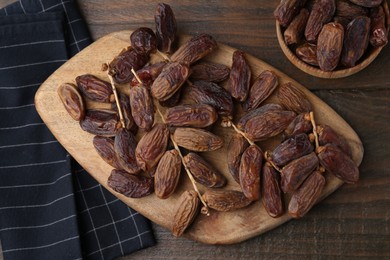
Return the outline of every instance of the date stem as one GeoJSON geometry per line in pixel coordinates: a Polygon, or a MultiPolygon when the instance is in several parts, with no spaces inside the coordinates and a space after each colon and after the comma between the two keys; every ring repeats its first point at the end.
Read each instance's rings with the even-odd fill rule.
{"type": "Polygon", "coordinates": [[[231,121],[229,121],[228,126],[229,124],[232,128],[233,127],[234,130],[241,135],[247,140],[250,145],[255,145],[255,143],[247,137],[245,133],[237,128],[233,122],[231,121]]]}
{"type": "Polygon", "coordinates": [[[114,81],[111,75],[110,76],[107,69],[107,74],[110,80],[110,81],[114,95],[116,103],[118,110],[119,115],[122,128],[125,128],[125,121],[122,113],[122,109],[119,100],[116,88],[114,81]]]}
{"type": "Polygon", "coordinates": [[[310,119],[313,129],[313,134],[315,139],[315,143],[316,149],[319,147],[319,143],[317,131],[317,127],[314,116],[314,112],[312,110],[309,115],[310,115],[310,119]]]}
{"type": "Polygon", "coordinates": [[[273,168],[279,172],[281,172],[281,169],[276,165],[274,163],[271,158],[270,151],[266,150],[268,151],[265,151],[264,156],[265,160],[270,163],[273,168]]]}
{"type": "MultiPolygon", "coordinates": [[[[208,216],[210,215],[207,204],[203,199],[201,194],[199,190],[196,185],[196,182],[186,164],[184,160],[184,158],[179,147],[175,141],[174,142],[173,136],[174,135],[170,134],[170,138],[173,144],[175,149],[177,150],[180,157],[183,165],[188,176],[192,184],[192,185],[200,200],[203,205],[201,212],[203,214],[204,214],[208,216]]],[[[163,123],[165,124],[166,122],[163,115],[161,111],[157,105],[155,105],[155,107],[163,123]]],[[[132,72],[140,84],[143,84],[141,79],[138,76],[134,70],[135,69],[131,69],[132,72]]]]}

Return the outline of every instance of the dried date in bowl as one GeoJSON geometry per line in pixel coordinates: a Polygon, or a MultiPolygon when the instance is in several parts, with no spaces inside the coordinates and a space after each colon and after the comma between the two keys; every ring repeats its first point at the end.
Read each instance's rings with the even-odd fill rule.
{"type": "MultiPolygon", "coordinates": [[[[276,21],[276,28],[277,38],[280,46],[283,52],[291,63],[293,64],[301,70],[313,76],[321,78],[341,78],[349,76],[354,74],[362,70],[368,66],[379,54],[384,46],[378,47],[374,47],[370,45],[363,56],[354,67],[348,68],[339,65],[335,70],[331,71],[322,71],[319,67],[311,65],[307,63],[302,60],[296,55],[295,50],[300,45],[287,45],[284,38],[284,30],[288,27],[282,27],[278,21],[276,21]]],[[[390,25],[390,16],[387,1],[384,0],[382,3],[383,10],[385,14],[385,26],[388,34],[390,25]]]]}

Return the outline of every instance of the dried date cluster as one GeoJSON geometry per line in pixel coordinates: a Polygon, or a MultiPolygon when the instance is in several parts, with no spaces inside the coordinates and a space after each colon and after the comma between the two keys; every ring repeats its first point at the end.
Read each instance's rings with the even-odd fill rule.
{"type": "Polygon", "coordinates": [[[318,201],[326,184],[324,174],[330,173],[348,183],[356,183],[360,172],[351,158],[351,150],[347,142],[328,125],[315,125],[312,105],[304,93],[290,82],[279,84],[278,76],[273,71],[265,70],[258,75],[253,75],[244,52],[238,51],[233,52],[231,66],[203,61],[204,57],[217,48],[217,43],[210,35],[202,34],[193,37],[177,49],[175,48],[176,30],[176,21],[170,6],[159,3],[156,12],[156,35],[151,29],[142,27],[134,31],[130,37],[131,46],[119,53],[107,66],[111,83],[90,74],[80,75],[75,80],[77,84],[67,83],[60,86],[57,90],[65,108],[73,119],[79,122],[82,129],[94,135],[93,144],[98,155],[113,168],[107,184],[114,190],[130,198],[140,198],[154,193],[159,199],[166,199],[176,192],[183,167],[195,188],[184,191],[177,202],[172,224],[172,233],[176,236],[182,235],[201,210],[231,211],[246,207],[260,200],[271,217],[279,217],[285,213],[285,203],[289,203],[287,212],[294,217],[301,217],[318,201]],[[224,189],[229,179],[202,156],[202,152],[211,152],[222,148],[225,144],[224,138],[217,135],[213,130],[218,121],[225,127],[232,126],[236,132],[228,143],[227,161],[229,172],[238,184],[236,190],[224,189]],[[263,152],[258,142],[282,136],[284,141],[272,150],[263,152]],[[149,65],[150,55],[160,55],[156,52],[173,54],[166,60],[149,65]],[[91,102],[105,104],[108,109],[91,109],[86,104],[91,102]],[[279,104],[267,102],[272,94],[278,98],[279,104]],[[117,93],[115,83],[130,91],[117,93]],[[155,113],[160,114],[163,123],[156,123],[155,113]],[[199,191],[197,185],[202,185],[202,195],[199,191]],[[165,115],[159,110],[165,106],[165,115]],[[289,202],[285,194],[291,194],[289,202]]]}
{"type": "Polygon", "coordinates": [[[324,71],[332,71],[338,68],[348,68],[353,67],[359,63],[364,57],[369,48],[377,48],[386,45],[388,41],[388,31],[385,10],[382,4],[382,0],[372,1],[360,0],[282,0],[274,12],[275,17],[284,29],[284,40],[296,54],[298,58],[310,65],[318,67],[324,71]]]}

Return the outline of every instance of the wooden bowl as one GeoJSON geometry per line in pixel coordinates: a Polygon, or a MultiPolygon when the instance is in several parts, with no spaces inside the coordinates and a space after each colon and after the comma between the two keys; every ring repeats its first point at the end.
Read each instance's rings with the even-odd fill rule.
{"type": "MultiPolygon", "coordinates": [[[[283,30],[278,21],[276,21],[276,28],[278,41],[281,48],[284,53],[291,63],[303,71],[313,76],[321,78],[341,78],[349,76],[354,74],[362,70],[370,64],[378,55],[381,51],[384,46],[377,48],[370,45],[369,46],[365,53],[356,66],[350,68],[338,67],[333,71],[328,72],[322,70],[318,67],[310,65],[299,59],[289,46],[285,43],[284,39],[283,30]]],[[[382,4],[385,13],[386,19],[386,23],[387,31],[389,31],[390,22],[388,5],[386,0],[384,0],[382,4]]]]}

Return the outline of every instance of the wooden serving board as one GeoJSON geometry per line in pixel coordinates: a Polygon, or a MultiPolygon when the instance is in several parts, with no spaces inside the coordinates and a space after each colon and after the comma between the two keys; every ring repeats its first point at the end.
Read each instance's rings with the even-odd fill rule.
{"type": "MultiPolygon", "coordinates": [[[[51,131],[58,140],[77,161],[100,183],[125,203],[152,221],[170,230],[177,200],[184,189],[191,189],[191,185],[186,175],[182,173],[178,188],[172,196],[165,200],[158,199],[154,194],[140,199],[132,199],[115,192],[106,185],[112,168],[101,159],[94,149],[92,142],[93,135],[81,130],[79,123],[73,120],[66,112],[57,94],[57,88],[64,82],[75,82],[76,76],[87,73],[93,74],[108,81],[106,73],[101,70],[102,63],[110,61],[124,48],[129,45],[129,36],[132,31],[121,31],[105,36],[95,42],[64,64],[45,81],[36,93],[35,102],[38,113],[51,131]]],[[[229,244],[239,242],[260,234],[278,226],[290,219],[287,214],[275,219],[268,216],[260,200],[246,208],[231,212],[221,212],[211,211],[211,216],[199,215],[185,234],[186,237],[205,243],[214,244],[229,244]]],[[[302,89],[314,106],[317,123],[325,123],[331,126],[347,139],[353,150],[353,159],[359,166],[363,156],[363,147],[359,138],[352,128],[332,109],[300,84],[266,63],[247,54],[254,78],[264,70],[272,70],[278,75],[280,83],[290,82],[302,89]]],[[[211,163],[229,179],[226,189],[240,189],[239,185],[233,180],[227,169],[226,156],[228,143],[233,132],[232,128],[223,128],[217,124],[212,131],[225,139],[225,144],[223,148],[214,152],[203,153],[202,156],[211,163]]],[[[207,60],[231,66],[232,54],[236,49],[220,44],[218,50],[207,56],[207,60]]],[[[326,197],[342,185],[342,181],[326,173],[327,183],[322,198],[326,197]]],[[[281,137],[259,144],[264,151],[268,149],[272,150],[281,141],[281,137]]],[[[120,91],[128,92],[127,86],[119,86],[120,91]]],[[[272,95],[267,102],[277,102],[276,98],[272,95]]],[[[179,44],[188,39],[188,35],[180,38],[179,44]]],[[[158,114],[155,114],[156,121],[160,121],[158,114]]],[[[151,59],[158,59],[157,54],[151,59]]],[[[238,111],[235,120],[240,116],[238,111]]],[[[141,133],[136,137],[140,138],[141,133]]],[[[198,185],[201,190],[204,188],[198,185]]]]}

